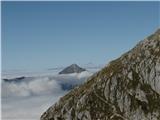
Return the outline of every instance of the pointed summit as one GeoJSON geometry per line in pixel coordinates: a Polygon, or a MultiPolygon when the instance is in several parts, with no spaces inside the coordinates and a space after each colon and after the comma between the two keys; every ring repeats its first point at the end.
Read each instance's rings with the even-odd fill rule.
{"type": "Polygon", "coordinates": [[[73,64],[69,66],[64,69],[60,72],[58,73],[61,74],[67,74],[76,73],[80,73],[87,70],[85,70],[85,69],[80,67],[76,64],[73,64]]]}

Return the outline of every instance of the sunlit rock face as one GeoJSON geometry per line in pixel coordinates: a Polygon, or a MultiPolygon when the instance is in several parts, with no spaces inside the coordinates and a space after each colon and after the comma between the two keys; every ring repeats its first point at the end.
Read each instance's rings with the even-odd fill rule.
{"type": "Polygon", "coordinates": [[[57,103],[52,106],[41,116],[41,120],[160,120],[160,29],[156,31],[156,32],[139,43],[131,50],[123,55],[119,58],[111,62],[99,72],[90,77],[86,83],[74,89],[69,93],[60,99],[57,103]]]}

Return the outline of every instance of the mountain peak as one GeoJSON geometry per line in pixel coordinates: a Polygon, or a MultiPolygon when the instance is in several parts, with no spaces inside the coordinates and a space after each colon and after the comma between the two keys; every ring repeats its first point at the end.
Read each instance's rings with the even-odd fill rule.
{"type": "Polygon", "coordinates": [[[79,73],[87,70],[85,70],[85,69],[80,67],[76,64],[73,64],[69,66],[64,69],[60,72],[58,73],[61,74],[66,74],[75,73],[79,73]]]}
{"type": "Polygon", "coordinates": [[[76,67],[74,68],[79,67],[77,64],[71,64],[70,66],[72,67],[76,67]]]}
{"type": "Polygon", "coordinates": [[[134,48],[117,59],[112,61],[104,68],[100,71],[89,78],[87,82],[71,91],[63,97],[55,104],[51,107],[41,116],[41,120],[59,120],[63,119],[68,120],[72,119],[75,120],[132,120],[159,120],[160,118],[160,73],[160,34],[159,30],[157,32],[148,37],[143,41],[136,45],[134,48]]]}

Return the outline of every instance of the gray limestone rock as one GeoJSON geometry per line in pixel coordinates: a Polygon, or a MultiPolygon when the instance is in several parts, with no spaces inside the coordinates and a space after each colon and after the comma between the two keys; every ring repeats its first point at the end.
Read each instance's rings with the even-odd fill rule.
{"type": "Polygon", "coordinates": [[[160,120],[160,29],[153,34],[137,44],[135,47],[128,52],[124,54],[119,58],[110,62],[109,64],[100,71],[89,78],[87,82],[80,86],[75,88],[63,97],[55,104],[48,109],[45,113],[43,113],[40,119],[43,120],[160,120]]]}

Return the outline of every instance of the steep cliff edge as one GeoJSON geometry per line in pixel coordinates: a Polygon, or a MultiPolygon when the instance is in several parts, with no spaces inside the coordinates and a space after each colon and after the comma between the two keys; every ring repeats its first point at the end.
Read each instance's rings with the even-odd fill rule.
{"type": "Polygon", "coordinates": [[[41,120],[160,120],[160,28],[155,33],[145,39],[137,44],[133,49],[128,52],[124,54],[119,58],[115,60],[110,62],[107,66],[97,73],[90,77],[86,83],[74,89],[66,95],[60,99],[57,103],[52,106],[41,116],[41,120]]]}

